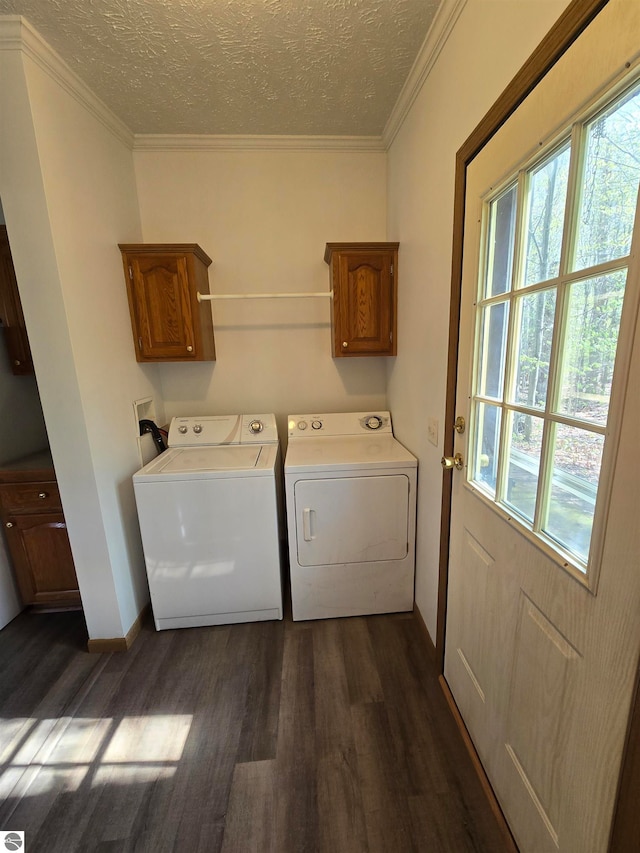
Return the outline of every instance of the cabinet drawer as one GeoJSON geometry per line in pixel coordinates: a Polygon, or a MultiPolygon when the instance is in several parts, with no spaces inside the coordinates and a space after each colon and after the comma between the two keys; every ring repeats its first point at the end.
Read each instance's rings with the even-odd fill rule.
{"type": "Polygon", "coordinates": [[[4,512],[40,512],[58,510],[62,508],[57,483],[52,481],[43,483],[6,484],[0,487],[0,505],[4,512]]]}

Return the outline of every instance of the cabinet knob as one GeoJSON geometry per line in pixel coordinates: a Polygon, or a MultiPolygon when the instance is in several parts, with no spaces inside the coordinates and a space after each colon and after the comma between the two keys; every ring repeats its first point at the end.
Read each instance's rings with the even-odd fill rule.
{"type": "Polygon", "coordinates": [[[15,366],[19,366],[21,365],[21,361],[17,359],[13,361],[15,366]]]}
{"type": "Polygon", "coordinates": [[[347,348],[348,347],[348,343],[347,341],[343,341],[342,346],[343,348],[347,348]]]}
{"type": "Polygon", "coordinates": [[[186,347],[188,353],[193,351],[193,346],[190,345],[186,347]]]}
{"type": "Polygon", "coordinates": [[[43,491],[38,494],[38,498],[43,500],[47,498],[49,496],[48,493],[43,491]]]}
{"type": "Polygon", "coordinates": [[[6,522],[5,526],[7,527],[5,528],[11,528],[15,525],[11,522],[6,522]]]}

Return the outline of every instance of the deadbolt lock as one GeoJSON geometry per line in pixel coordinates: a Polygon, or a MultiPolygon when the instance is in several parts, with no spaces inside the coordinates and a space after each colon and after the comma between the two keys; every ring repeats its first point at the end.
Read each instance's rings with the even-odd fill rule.
{"type": "Polygon", "coordinates": [[[456,418],[454,425],[454,429],[458,434],[462,434],[465,432],[466,424],[464,417],[460,416],[456,418]]]}

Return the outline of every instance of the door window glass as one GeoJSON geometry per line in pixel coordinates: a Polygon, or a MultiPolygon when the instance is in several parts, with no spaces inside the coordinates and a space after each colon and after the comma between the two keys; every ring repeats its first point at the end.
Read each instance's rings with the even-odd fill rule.
{"type": "Polygon", "coordinates": [[[524,286],[557,277],[559,271],[563,229],[563,221],[567,190],[570,153],[568,145],[530,172],[527,196],[527,246],[526,250],[524,286]]]}
{"type": "Polygon", "coordinates": [[[573,269],[578,270],[597,265],[629,254],[634,221],[640,165],[640,91],[635,90],[599,115],[586,126],[585,140],[586,154],[580,197],[580,214],[578,220],[578,236],[573,269]]]}
{"type": "Polygon", "coordinates": [[[568,129],[563,140],[540,160],[528,164],[485,204],[486,242],[479,290],[469,480],[534,536],[561,555],[565,565],[584,578],[589,569],[605,440],[609,427],[609,411],[640,177],[640,85],[568,129]]]}

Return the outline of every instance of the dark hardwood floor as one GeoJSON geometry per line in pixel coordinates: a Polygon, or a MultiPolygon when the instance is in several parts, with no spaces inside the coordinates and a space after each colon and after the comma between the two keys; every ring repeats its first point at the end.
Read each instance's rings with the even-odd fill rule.
{"type": "Polygon", "coordinates": [[[127,653],[88,655],[81,613],[23,613],[0,633],[0,830],[25,830],[27,853],[162,851],[245,853],[340,853],[505,851],[505,842],[477,779],[424,648],[419,625],[412,614],[294,623],[289,621],[156,632],[148,625],[127,653]]]}

